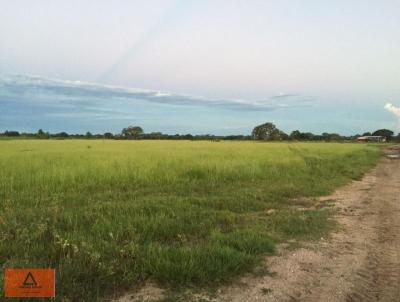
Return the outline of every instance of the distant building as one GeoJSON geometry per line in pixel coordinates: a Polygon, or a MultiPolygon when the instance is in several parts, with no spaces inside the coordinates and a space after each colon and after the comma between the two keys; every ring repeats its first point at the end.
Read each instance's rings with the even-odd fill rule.
{"type": "Polygon", "coordinates": [[[386,142],[386,137],[384,136],[361,136],[357,138],[358,143],[359,142],[386,142]]]}

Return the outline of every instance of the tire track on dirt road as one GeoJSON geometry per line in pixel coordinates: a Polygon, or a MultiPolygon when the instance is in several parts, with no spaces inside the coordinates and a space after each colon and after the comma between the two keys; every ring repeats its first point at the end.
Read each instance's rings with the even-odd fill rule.
{"type": "Polygon", "coordinates": [[[388,165],[397,169],[390,168],[379,171],[382,174],[377,176],[388,181],[379,184],[379,193],[374,195],[374,204],[377,217],[375,228],[375,237],[371,240],[364,266],[358,272],[352,290],[347,296],[346,301],[400,301],[400,193],[399,162],[393,162],[387,161],[388,165]]]}

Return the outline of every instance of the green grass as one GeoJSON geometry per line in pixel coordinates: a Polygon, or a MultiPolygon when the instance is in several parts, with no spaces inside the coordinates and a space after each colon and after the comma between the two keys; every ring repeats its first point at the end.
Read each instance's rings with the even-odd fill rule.
{"type": "Polygon", "coordinates": [[[5,267],[51,267],[57,270],[57,299],[65,301],[96,301],[149,279],[166,286],[206,286],[226,281],[254,267],[263,255],[274,253],[274,244],[291,239],[308,240],[325,236],[333,227],[328,209],[296,211],[297,197],[325,195],[353,179],[359,179],[361,175],[375,164],[380,155],[379,147],[360,144],[310,143],[201,142],[168,141],[2,140],[0,144],[0,266],[5,267]]]}

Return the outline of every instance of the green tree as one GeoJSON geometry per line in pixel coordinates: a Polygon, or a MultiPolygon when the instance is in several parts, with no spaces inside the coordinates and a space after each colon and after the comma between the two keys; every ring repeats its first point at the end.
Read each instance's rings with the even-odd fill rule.
{"type": "Polygon", "coordinates": [[[371,135],[376,136],[381,136],[385,137],[387,141],[390,141],[394,133],[393,131],[386,129],[380,129],[376,131],[371,135]]]}
{"type": "Polygon", "coordinates": [[[41,129],[39,129],[36,135],[39,139],[48,139],[50,136],[51,135],[47,132],[45,132],[41,129]]]}
{"type": "Polygon", "coordinates": [[[121,133],[121,134],[124,138],[131,139],[136,139],[140,137],[143,133],[143,129],[141,127],[137,126],[130,126],[128,127],[123,129],[121,133]]]}
{"type": "Polygon", "coordinates": [[[282,131],[277,128],[276,127],[273,123],[268,122],[257,126],[253,129],[252,134],[253,139],[258,140],[281,140],[288,136],[282,131]]]}
{"type": "Polygon", "coordinates": [[[298,130],[294,130],[296,131],[292,131],[290,135],[290,138],[294,140],[299,140],[303,137],[301,137],[301,132],[298,130]]]}
{"type": "Polygon", "coordinates": [[[20,133],[17,131],[10,131],[6,130],[4,133],[4,135],[9,137],[20,136],[20,133]]]}
{"type": "Polygon", "coordinates": [[[330,140],[339,141],[337,140],[342,140],[342,138],[339,134],[335,133],[331,133],[330,136],[330,140]]]}
{"type": "Polygon", "coordinates": [[[59,132],[61,133],[56,133],[54,136],[58,138],[68,138],[69,136],[69,134],[65,132],[59,132]]]}
{"type": "Polygon", "coordinates": [[[114,135],[111,133],[109,132],[105,132],[107,133],[104,133],[103,137],[106,139],[110,139],[114,138],[114,135]]]}

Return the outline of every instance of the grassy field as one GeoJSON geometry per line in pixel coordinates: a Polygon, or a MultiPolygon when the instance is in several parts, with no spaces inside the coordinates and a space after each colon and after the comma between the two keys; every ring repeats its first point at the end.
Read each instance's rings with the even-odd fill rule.
{"type": "Polygon", "coordinates": [[[0,144],[0,266],[5,267],[51,267],[57,270],[57,300],[70,301],[96,301],[150,279],[168,287],[193,286],[206,286],[226,281],[254,267],[262,255],[273,253],[275,244],[291,239],[305,240],[323,237],[334,227],[329,210],[312,207],[297,197],[322,195],[360,176],[375,164],[381,152],[376,146],[358,144],[316,143],[197,142],[179,141],[2,140],[0,144]],[[298,211],[295,206],[310,207],[305,211],[298,211]]]}

